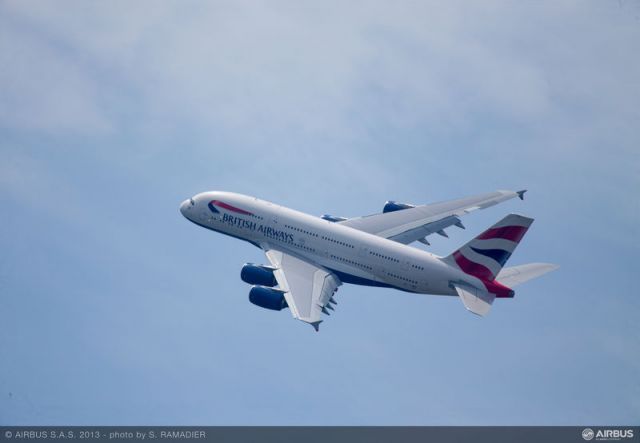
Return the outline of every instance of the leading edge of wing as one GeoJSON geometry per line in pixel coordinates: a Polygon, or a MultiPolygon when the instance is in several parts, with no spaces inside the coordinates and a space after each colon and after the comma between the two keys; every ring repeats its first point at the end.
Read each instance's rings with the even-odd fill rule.
{"type": "Polygon", "coordinates": [[[462,216],[475,210],[487,208],[516,197],[521,198],[526,190],[518,191],[499,190],[494,192],[477,195],[454,200],[445,201],[392,212],[383,213],[349,219],[339,223],[346,226],[386,238],[393,237],[412,229],[418,228],[426,224],[434,222],[448,216],[462,216]]]}

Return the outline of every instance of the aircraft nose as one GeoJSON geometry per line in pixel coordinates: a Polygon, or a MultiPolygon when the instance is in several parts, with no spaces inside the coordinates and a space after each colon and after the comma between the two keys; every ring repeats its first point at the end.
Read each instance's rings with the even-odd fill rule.
{"type": "Polygon", "coordinates": [[[183,201],[180,206],[180,211],[183,216],[187,217],[187,213],[189,209],[191,206],[190,199],[186,199],[188,200],[183,201]]]}

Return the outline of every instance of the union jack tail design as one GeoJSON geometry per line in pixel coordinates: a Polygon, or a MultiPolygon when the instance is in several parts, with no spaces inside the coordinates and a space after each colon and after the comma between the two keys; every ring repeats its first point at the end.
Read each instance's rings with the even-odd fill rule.
{"type": "Polygon", "coordinates": [[[534,219],[515,214],[510,214],[444,259],[450,264],[457,267],[467,274],[474,276],[485,282],[493,282],[525,234],[532,223],[534,219]]]}

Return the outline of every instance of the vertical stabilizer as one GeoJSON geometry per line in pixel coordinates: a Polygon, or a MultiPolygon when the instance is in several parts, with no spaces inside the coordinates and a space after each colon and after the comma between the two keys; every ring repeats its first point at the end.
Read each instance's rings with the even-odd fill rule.
{"type": "Polygon", "coordinates": [[[446,262],[457,267],[466,273],[487,282],[493,282],[525,234],[532,223],[534,219],[515,214],[510,214],[444,259],[446,262]]]}

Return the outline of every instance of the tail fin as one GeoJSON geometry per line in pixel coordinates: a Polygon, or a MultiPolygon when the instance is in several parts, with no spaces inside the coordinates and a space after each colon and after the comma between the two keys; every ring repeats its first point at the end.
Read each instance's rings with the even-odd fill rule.
{"type": "Polygon", "coordinates": [[[509,214],[500,221],[466,244],[445,258],[446,262],[461,269],[465,273],[476,277],[484,281],[490,282],[494,281],[532,223],[534,219],[515,214],[509,214]]]}

